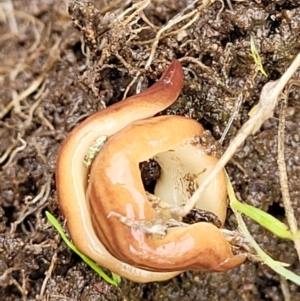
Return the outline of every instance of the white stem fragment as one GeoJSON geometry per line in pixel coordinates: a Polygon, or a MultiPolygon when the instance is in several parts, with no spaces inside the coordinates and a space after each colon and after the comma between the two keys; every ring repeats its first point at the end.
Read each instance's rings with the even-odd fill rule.
{"type": "Polygon", "coordinates": [[[214,177],[221,171],[233,156],[237,150],[244,142],[248,136],[252,135],[259,130],[263,123],[272,116],[280,95],[285,86],[300,65],[300,53],[299,53],[284,74],[277,81],[269,82],[263,87],[257,108],[253,115],[242,127],[234,138],[225,152],[218,162],[214,169],[210,172],[183,208],[178,208],[174,209],[174,213],[179,215],[184,216],[191,210],[194,208],[198,200],[214,177]]]}

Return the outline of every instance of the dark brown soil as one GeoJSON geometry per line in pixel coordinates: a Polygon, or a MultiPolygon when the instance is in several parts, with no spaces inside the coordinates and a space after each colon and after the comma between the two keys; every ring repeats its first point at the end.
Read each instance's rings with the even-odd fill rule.
{"type": "MultiPolygon", "coordinates": [[[[257,103],[262,86],[267,82],[278,78],[284,72],[300,49],[300,0],[231,1],[232,9],[229,1],[210,1],[206,9],[200,10],[199,17],[187,28],[179,33],[171,33],[187,24],[188,19],[172,26],[161,38],[149,69],[145,70],[153,39],[160,28],[194,1],[182,0],[154,1],[128,23],[114,20],[136,1],[105,1],[73,0],[14,0],[11,13],[4,9],[11,1],[0,1],[0,160],[0,300],[188,300],[219,301],[300,300],[300,288],[289,282],[285,286],[278,275],[266,266],[248,261],[238,268],[226,273],[185,273],[167,282],[146,284],[137,284],[123,279],[119,288],[112,287],[105,282],[65,246],[57,233],[46,220],[44,212],[49,209],[63,224],[63,218],[57,206],[54,176],[57,152],[63,140],[73,127],[90,114],[122,99],[126,89],[139,71],[145,88],[156,80],[175,57],[181,59],[185,72],[185,80],[180,99],[165,113],[187,115],[198,120],[219,140],[239,98],[242,104],[224,143],[225,148],[248,117],[248,112],[257,103]],[[250,36],[255,39],[268,78],[257,72],[250,51],[250,36]],[[282,286],[289,290],[290,298],[283,294],[282,286]]],[[[286,223],[281,197],[277,160],[278,108],[274,116],[266,122],[258,133],[250,137],[236,155],[228,170],[239,198],[272,214],[286,223]]],[[[288,172],[290,193],[297,221],[300,217],[300,124],[300,89],[295,85],[289,92],[285,139],[285,156],[288,172]]],[[[278,238],[251,221],[247,220],[250,231],[263,249],[275,259],[289,263],[292,271],[300,275],[300,265],[292,242],[278,238]]],[[[235,216],[229,211],[226,228],[236,229],[235,216]]],[[[135,94],[137,81],[133,81],[127,95],[135,94]]],[[[193,11],[193,6],[183,14],[193,11]]],[[[294,77],[300,77],[300,70],[294,77]]]]}

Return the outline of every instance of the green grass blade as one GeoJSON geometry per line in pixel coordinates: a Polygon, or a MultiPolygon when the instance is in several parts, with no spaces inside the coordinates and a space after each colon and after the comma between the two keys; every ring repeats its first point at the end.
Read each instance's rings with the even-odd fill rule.
{"type": "Polygon", "coordinates": [[[288,264],[273,260],[269,255],[264,252],[253,238],[248,230],[246,225],[242,217],[241,213],[245,214],[276,235],[280,237],[292,239],[294,237],[288,229],[286,225],[267,213],[261,210],[251,206],[242,203],[237,200],[231,183],[226,172],[227,182],[227,190],[229,197],[230,201],[230,205],[236,216],[239,228],[249,243],[257,253],[263,263],[269,266],[273,270],[280,275],[293,282],[298,285],[300,285],[300,276],[285,268],[288,264]]]}
{"type": "Polygon", "coordinates": [[[79,256],[80,256],[83,261],[87,264],[107,282],[112,285],[116,286],[120,283],[121,279],[120,276],[116,275],[117,274],[112,273],[112,278],[111,278],[107,275],[105,273],[98,265],[85,255],[78,250],[69,240],[66,236],[61,226],[54,216],[47,211],[45,213],[47,218],[49,221],[58,232],[67,246],[79,256]]]}
{"type": "Polygon", "coordinates": [[[255,45],[255,42],[253,36],[251,36],[250,41],[251,54],[257,67],[262,74],[267,77],[269,77],[268,76],[263,67],[260,56],[255,45]]]}
{"type": "Polygon", "coordinates": [[[253,238],[249,232],[244,222],[240,213],[236,211],[235,210],[235,215],[236,215],[239,226],[246,239],[250,242],[249,243],[255,250],[263,262],[263,263],[267,265],[273,270],[280,275],[293,282],[298,285],[300,285],[300,276],[285,268],[284,266],[285,264],[274,260],[268,255],[263,251],[253,238]]]}
{"type": "Polygon", "coordinates": [[[244,214],[249,217],[274,234],[279,237],[292,240],[300,237],[300,231],[294,235],[292,234],[286,225],[271,215],[266,212],[262,210],[246,204],[244,204],[237,200],[232,186],[227,175],[227,189],[230,201],[230,205],[233,210],[236,210],[244,214]]]}

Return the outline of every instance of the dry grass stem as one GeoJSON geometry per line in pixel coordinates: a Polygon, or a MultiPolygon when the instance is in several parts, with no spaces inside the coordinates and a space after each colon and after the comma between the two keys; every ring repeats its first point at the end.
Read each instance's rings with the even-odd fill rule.
{"type": "Polygon", "coordinates": [[[300,65],[300,53],[299,53],[284,74],[277,80],[272,82],[268,82],[262,89],[257,109],[249,120],[245,123],[231,142],[229,146],[214,168],[207,176],[200,186],[186,204],[183,208],[174,209],[174,213],[184,217],[188,212],[194,208],[199,198],[213,178],[221,171],[233,156],[237,150],[244,142],[248,136],[258,131],[263,123],[268,119],[273,116],[273,113],[278,101],[280,94],[287,83],[300,65]]]}
{"type": "Polygon", "coordinates": [[[143,1],[133,4],[133,5],[118,16],[117,15],[116,21],[111,24],[113,24],[116,22],[122,22],[123,25],[126,25],[130,23],[135,16],[139,15],[139,13],[145,9],[151,2],[151,0],[143,0],[143,1]],[[124,18],[130,11],[134,11],[133,13],[124,19],[124,18]]]}
{"type": "MultiPolygon", "coordinates": [[[[189,20],[188,23],[183,26],[178,30],[172,32],[172,34],[176,34],[185,29],[189,27],[197,20],[200,15],[201,11],[216,2],[216,0],[204,0],[202,4],[202,5],[183,16],[181,12],[168,21],[166,25],[161,28],[160,29],[157,33],[155,38],[152,44],[150,55],[145,66],[145,70],[149,68],[151,64],[155,54],[157,46],[161,38],[163,33],[175,25],[187,19],[189,20]]],[[[186,12],[186,9],[182,10],[186,12]]]]}
{"type": "Polygon", "coordinates": [[[16,35],[20,32],[19,31],[17,23],[15,16],[13,4],[11,0],[3,0],[5,1],[1,1],[0,4],[1,8],[6,16],[7,22],[12,33],[16,35]]]}
{"type": "MultiPolygon", "coordinates": [[[[148,69],[150,66],[154,57],[156,50],[157,46],[162,35],[165,31],[169,29],[176,24],[188,18],[193,17],[193,22],[188,22],[189,26],[190,25],[199,17],[200,13],[196,8],[195,10],[194,10],[188,14],[180,17],[178,18],[174,18],[170,20],[169,21],[166,25],[161,28],[160,29],[157,33],[155,38],[152,44],[150,55],[147,62],[145,66],[145,69],[148,69]]],[[[183,27],[182,30],[184,29],[183,27]]]]}
{"type": "Polygon", "coordinates": [[[291,301],[291,297],[289,289],[289,287],[287,279],[285,279],[285,278],[281,276],[280,279],[280,285],[282,293],[284,297],[284,301],[291,301]]]}
{"type": "MultiPolygon", "coordinates": [[[[284,139],[285,119],[287,104],[287,95],[282,103],[281,108],[279,120],[278,135],[278,157],[277,161],[278,163],[280,183],[283,203],[288,224],[293,235],[298,232],[298,228],[297,221],[295,217],[293,208],[291,202],[289,191],[288,183],[288,179],[285,160],[285,156],[284,154],[285,150],[284,139]]],[[[296,238],[298,239],[294,239],[294,243],[296,251],[298,255],[300,261],[300,238],[296,238]]]]}

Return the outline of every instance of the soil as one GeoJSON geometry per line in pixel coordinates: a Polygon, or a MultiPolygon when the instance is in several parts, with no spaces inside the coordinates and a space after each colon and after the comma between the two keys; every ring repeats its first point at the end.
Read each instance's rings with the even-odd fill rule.
{"type": "MultiPolygon", "coordinates": [[[[264,84],[281,76],[300,49],[300,0],[203,1],[208,5],[201,9],[201,1],[175,0],[138,1],[40,0],[8,0],[0,2],[0,193],[0,300],[22,300],[204,300],[238,300],[256,301],[263,300],[300,300],[300,288],[296,285],[285,281],[267,266],[249,261],[226,273],[210,273],[188,272],[166,282],[145,284],[134,283],[123,279],[118,288],[108,285],[63,243],[57,232],[46,219],[45,210],[50,211],[63,225],[64,219],[58,208],[54,176],[58,149],[66,136],[85,117],[136,92],[139,87],[146,88],[157,79],[174,58],[181,59],[185,72],[184,86],[177,103],[163,113],[189,116],[200,122],[219,140],[231,115],[237,113],[223,144],[225,148],[248,117],[248,113],[257,102],[264,84]],[[178,14],[185,15],[196,9],[198,15],[174,24],[162,34],[149,67],[145,69],[154,39],[159,29],[178,14]],[[257,71],[250,50],[250,37],[253,37],[268,78],[257,71]],[[132,7],[122,18],[116,18],[132,7]]],[[[227,168],[239,199],[264,210],[286,223],[282,202],[277,161],[277,142],[280,105],[273,115],[255,135],[249,137],[227,168]]],[[[299,187],[300,169],[300,89],[295,85],[289,89],[285,131],[285,160],[287,165],[289,190],[296,219],[300,218],[300,191],[299,187]]],[[[275,259],[288,263],[293,272],[300,274],[299,261],[292,242],[278,238],[247,218],[247,224],[253,236],[263,249],[275,259]]],[[[229,209],[225,228],[235,229],[237,225],[234,215],[229,209]]],[[[300,76],[299,69],[294,78],[300,76]]]]}

